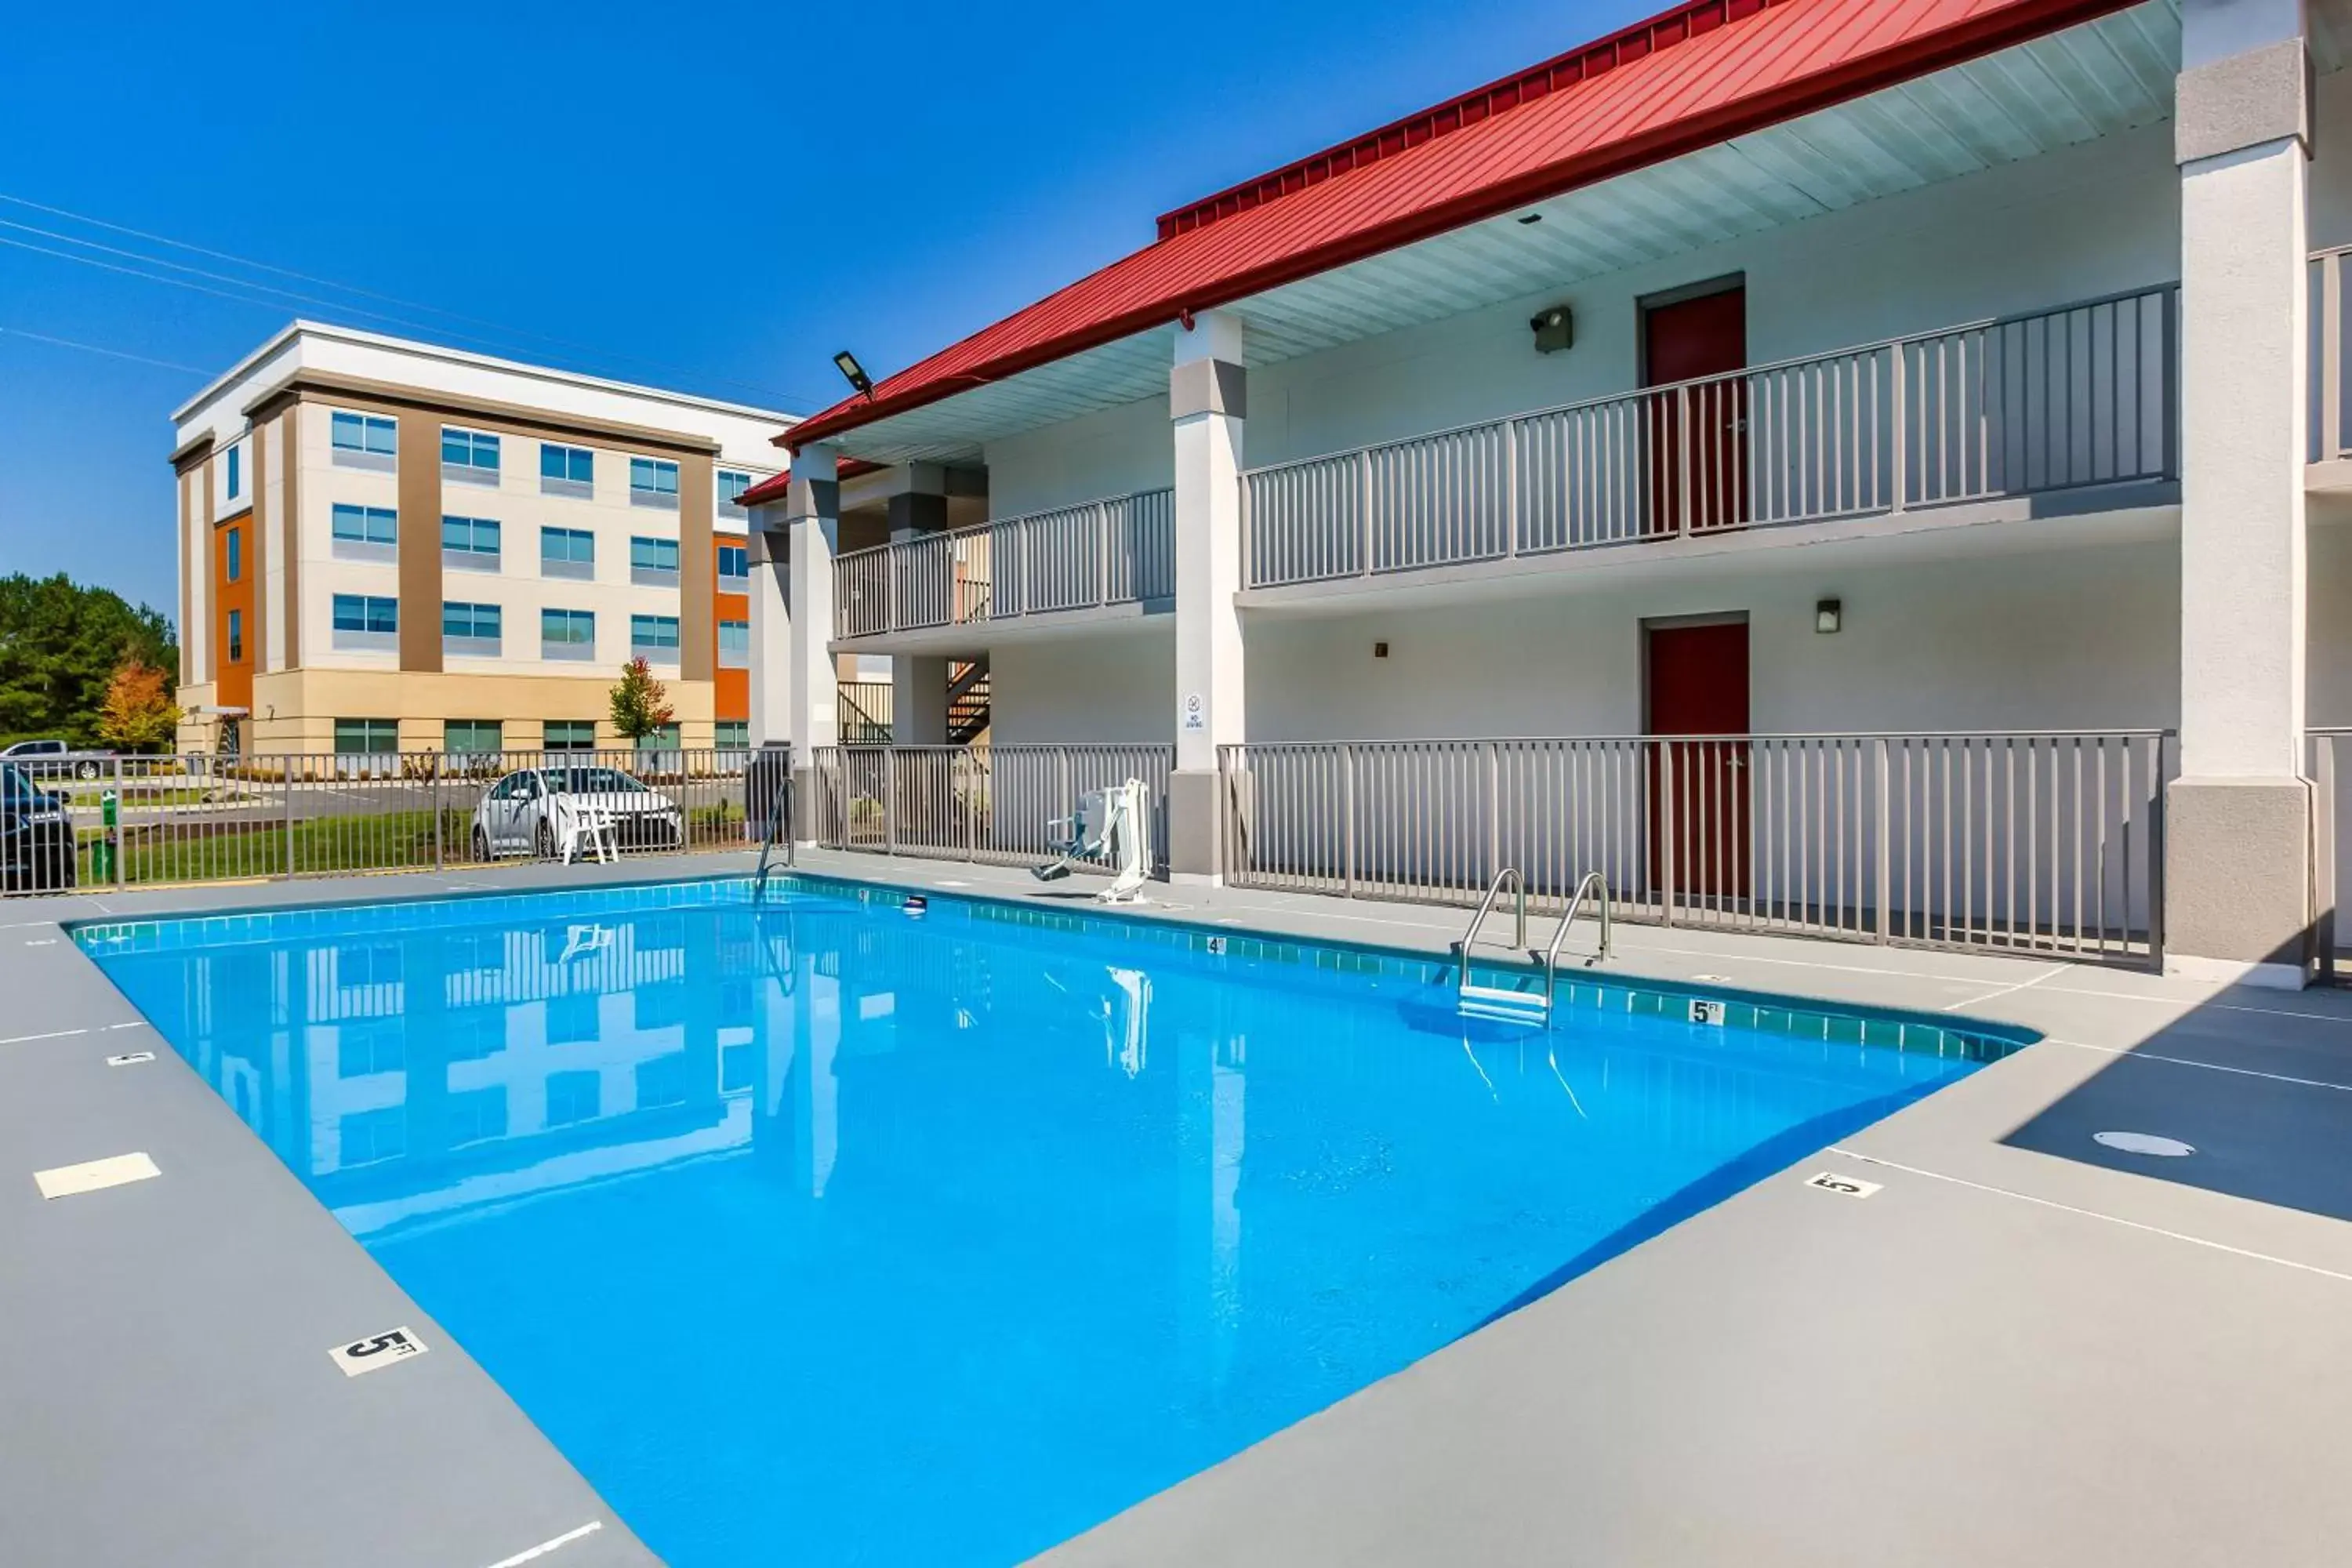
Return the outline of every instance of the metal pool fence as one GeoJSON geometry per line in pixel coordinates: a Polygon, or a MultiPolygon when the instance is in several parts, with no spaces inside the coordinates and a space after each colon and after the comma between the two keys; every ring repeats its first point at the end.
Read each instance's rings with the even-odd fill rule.
{"type": "Polygon", "coordinates": [[[1557,911],[1587,871],[1604,875],[1620,917],[1660,923],[2082,957],[2149,960],[2161,950],[2161,796],[2171,758],[2164,731],[1845,734],[1282,743],[1222,749],[1223,867],[1234,885],[1444,904],[1474,905],[1499,868],[1518,868],[1534,902],[1557,911]]]}
{"type": "Polygon", "coordinates": [[[1166,865],[1166,796],[1175,752],[1171,745],[988,745],[984,746],[841,746],[815,750],[809,807],[815,838],[824,847],[994,863],[1042,862],[1052,858],[1047,825],[1072,814],[1080,795],[1135,778],[1147,784],[1153,805],[1151,846],[1157,869],[1166,865]]]}
{"type": "Polygon", "coordinates": [[[0,894],[485,866],[560,854],[566,828],[584,805],[611,814],[620,854],[740,848],[758,842],[777,783],[790,771],[783,751],[661,751],[341,753],[298,755],[127,757],[100,763],[98,777],[21,773],[8,787],[63,804],[11,798],[11,837],[26,838],[0,867],[0,894]]]}

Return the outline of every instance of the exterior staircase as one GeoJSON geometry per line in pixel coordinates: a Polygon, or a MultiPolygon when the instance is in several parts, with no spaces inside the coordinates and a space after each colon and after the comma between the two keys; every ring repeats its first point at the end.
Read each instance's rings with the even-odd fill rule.
{"type": "Polygon", "coordinates": [[[987,658],[950,664],[947,725],[949,744],[966,747],[976,743],[988,731],[991,721],[990,673],[987,658]]]}

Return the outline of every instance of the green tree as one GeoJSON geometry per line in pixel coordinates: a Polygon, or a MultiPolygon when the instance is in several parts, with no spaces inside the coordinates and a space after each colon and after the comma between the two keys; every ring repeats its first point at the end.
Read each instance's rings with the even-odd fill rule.
{"type": "Polygon", "coordinates": [[[0,742],[38,736],[60,736],[78,745],[96,745],[105,693],[118,666],[130,657],[169,672],[177,672],[179,654],[172,626],[163,615],[144,605],[133,606],[111,591],[76,584],[62,574],[39,579],[19,573],[0,578],[0,742]]]}
{"type": "Polygon", "coordinates": [[[648,661],[640,656],[625,664],[621,679],[610,691],[610,711],[613,723],[621,735],[633,743],[669,725],[675,718],[664,683],[653,676],[648,661]]]}

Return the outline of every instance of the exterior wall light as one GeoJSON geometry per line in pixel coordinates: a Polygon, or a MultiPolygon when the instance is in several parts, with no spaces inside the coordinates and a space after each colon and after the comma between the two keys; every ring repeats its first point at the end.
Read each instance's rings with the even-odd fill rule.
{"type": "Polygon", "coordinates": [[[1817,601],[1815,612],[1815,629],[1818,634],[1835,635],[1842,629],[1842,602],[1834,597],[1817,601]]]}
{"type": "Polygon", "coordinates": [[[1567,305],[1547,308],[1530,319],[1529,326],[1534,335],[1535,346],[1538,353],[1549,353],[1568,350],[1573,346],[1574,333],[1572,310],[1567,305]]]}
{"type": "Polygon", "coordinates": [[[853,353],[845,350],[833,356],[834,363],[856,393],[869,399],[873,396],[874,390],[872,382],[853,353]]]}

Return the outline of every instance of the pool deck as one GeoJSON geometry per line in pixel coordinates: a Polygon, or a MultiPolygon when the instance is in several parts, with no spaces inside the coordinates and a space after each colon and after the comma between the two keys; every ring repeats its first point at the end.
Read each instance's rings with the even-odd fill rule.
{"type": "MultiPolygon", "coordinates": [[[[1777,938],[1622,926],[1609,975],[1715,984],[2024,1025],[2048,1037],[1631,1250],[1522,1310],[1064,1544],[1048,1563],[1986,1564],[2343,1563],[2352,1537],[2352,1492],[2337,1479],[2352,1423],[2352,993],[2218,990],[2129,970],[1777,938]],[[2155,1133],[2196,1146],[2179,1160],[2124,1153],[2092,1142],[2103,1130],[2155,1133]],[[1881,1185],[1864,1199],[1806,1186],[1822,1170],[1881,1185]]],[[[11,1563],[505,1565],[578,1568],[655,1561],[579,1475],[176,1057],[109,1068],[106,1056],[160,1045],[56,921],[722,874],[749,858],[698,856],[596,868],[537,868],[0,901],[0,1558],[11,1563]],[[32,1172],[136,1150],[153,1155],[161,1178],[44,1202],[32,1172]],[[346,1380],[328,1347],[405,1324],[432,1346],[414,1363],[346,1380]]],[[[1463,912],[1243,890],[1154,886],[1144,915],[1444,952],[1463,912]]],[[[1098,882],[1035,883],[1018,869],[804,851],[806,869],[1077,907],[1098,882]]]]}

